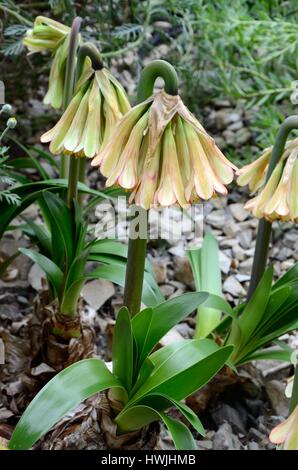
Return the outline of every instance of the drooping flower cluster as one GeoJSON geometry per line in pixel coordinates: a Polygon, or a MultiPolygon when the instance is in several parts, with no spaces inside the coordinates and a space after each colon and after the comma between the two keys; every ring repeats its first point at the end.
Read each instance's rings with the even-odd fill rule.
{"type": "Polygon", "coordinates": [[[264,218],[271,222],[275,220],[292,221],[298,221],[298,203],[297,199],[298,179],[298,138],[287,142],[283,154],[273,171],[268,181],[265,183],[266,175],[272,152],[272,147],[265,150],[261,157],[251,164],[245,166],[239,170],[239,176],[237,182],[241,187],[248,184],[252,194],[259,190],[257,195],[246,203],[245,208],[255,216],[259,218],[264,218]]]}
{"type": "Polygon", "coordinates": [[[66,63],[68,52],[70,28],[58,22],[46,17],[38,16],[35,20],[33,28],[28,30],[23,40],[24,45],[27,47],[30,53],[49,51],[53,53],[53,59],[50,72],[49,83],[49,87],[44,99],[44,104],[49,104],[55,108],[61,108],[63,99],[63,92],[66,63]]]}
{"type": "Polygon", "coordinates": [[[291,414],[285,421],[281,423],[272,430],[269,437],[271,442],[278,444],[283,444],[283,450],[298,450],[298,404],[295,409],[291,414]]]}
{"type": "Polygon", "coordinates": [[[148,209],[152,206],[169,206],[175,204],[186,207],[192,202],[201,199],[207,200],[216,194],[227,194],[226,185],[232,181],[236,167],[225,158],[212,139],[198,121],[188,110],[178,95],[173,96],[161,91],[146,101],[136,106],[122,118],[115,129],[109,142],[101,150],[92,162],[92,166],[100,166],[100,171],[107,179],[106,186],[118,185],[132,191],[130,201],[148,209]]]}
{"type": "Polygon", "coordinates": [[[123,115],[131,108],[125,92],[120,84],[107,69],[103,68],[95,71],[90,66],[85,69],[77,83],[74,96],[65,111],[56,125],[41,137],[41,143],[50,142],[50,151],[54,154],[64,153],[69,154],[73,154],[78,157],[92,157],[99,152],[101,146],[107,142],[116,124],[123,115]]]}

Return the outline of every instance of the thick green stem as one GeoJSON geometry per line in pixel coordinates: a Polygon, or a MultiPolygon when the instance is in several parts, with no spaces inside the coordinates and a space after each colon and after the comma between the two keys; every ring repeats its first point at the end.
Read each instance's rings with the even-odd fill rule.
{"type": "Polygon", "coordinates": [[[79,172],[80,158],[77,158],[71,155],[70,159],[69,170],[68,181],[67,200],[67,204],[69,208],[73,208],[74,201],[77,200],[78,192],[77,185],[79,177],[79,172]]]}
{"type": "Polygon", "coordinates": [[[131,236],[131,230],[133,225],[131,222],[130,228],[127,265],[126,272],[124,296],[124,304],[128,309],[132,316],[139,312],[141,304],[144,274],[147,243],[147,238],[143,238],[139,237],[134,239],[131,236]]]}
{"type": "MultiPolygon", "coordinates": [[[[248,294],[248,299],[250,299],[254,292],[266,268],[272,225],[264,219],[261,219],[259,223],[257,235],[251,278],[248,294]]],[[[285,146],[289,133],[294,129],[298,129],[298,116],[296,115],[287,118],[280,127],[276,139],[272,152],[272,154],[268,170],[266,176],[266,182],[268,181],[276,165],[279,161],[284,151],[285,146]]]]}
{"type": "Polygon", "coordinates": [[[171,95],[178,95],[178,79],[177,74],[173,66],[167,62],[163,60],[155,60],[145,67],[142,72],[140,77],[138,86],[137,99],[138,103],[144,101],[152,95],[156,79],[160,77],[164,79],[164,88],[165,92],[171,95]]]}
{"type": "MultiPolygon", "coordinates": [[[[79,39],[79,34],[81,22],[81,17],[76,17],[73,21],[71,30],[70,34],[70,38],[68,56],[66,66],[66,70],[64,87],[63,106],[64,112],[72,98],[73,94],[75,79],[76,61],[76,57],[79,39]]],[[[67,178],[68,172],[68,166],[69,158],[64,155],[61,156],[60,171],[60,178],[67,178]]]]}
{"type": "Polygon", "coordinates": [[[76,79],[77,80],[78,80],[83,70],[84,63],[86,58],[89,57],[91,60],[92,64],[92,68],[95,70],[100,70],[103,68],[103,64],[101,58],[100,52],[98,50],[95,45],[89,42],[86,42],[79,48],[77,64],[76,79]]]}
{"type": "Polygon", "coordinates": [[[289,414],[290,414],[294,411],[298,404],[298,364],[296,364],[295,369],[295,371],[294,380],[292,393],[289,408],[289,414]]]}
{"type": "MultiPolygon", "coordinates": [[[[132,238],[132,232],[135,225],[134,220],[130,224],[127,264],[124,293],[124,304],[133,316],[140,310],[142,294],[146,254],[147,238],[143,238],[145,233],[141,230],[139,231],[141,236],[137,238],[132,238]]],[[[164,88],[167,93],[173,95],[178,95],[178,78],[175,70],[168,62],[161,60],[155,60],[145,67],[141,74],[138,86],[137,101],[139,103],[149,98],[153,93],[155,81],[159,77],[163,78],[165,83],[164,88]]],[[[146,226],[147,224],[147,216],[146,218],[146,226]]]]}
{"type": "MultiPolygon", "coordinates": [[[[84,183],[85,183],[85,176],[86,162],[86,158],[80,158],[79,165],[79,174],[78,179],[79,177],[79,182],[84,183]]],[[[80,192],[78,196],[78,201],[80,205],[82,205],[84,200],[84,193],[82,192],[80,192]]]]}

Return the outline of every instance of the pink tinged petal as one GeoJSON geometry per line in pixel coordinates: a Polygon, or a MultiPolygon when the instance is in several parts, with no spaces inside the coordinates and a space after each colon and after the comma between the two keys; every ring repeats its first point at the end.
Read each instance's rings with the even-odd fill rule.
{"type": "Polygon", "coordinates": [[[154,198],[154,203],[159,204],[166,207],[175,204],[177,199],[173,188],[172,181],[171,164],[169,152],[169,135],[171,131],[168,127],[164,134],[162,141],[162,167],[159,185],[154,198]]]}
{"type": "Polygon", "coordinates": [[[71,152],[75,151],[76,148],[79,144],[81,140],[86,122],[87,117],[88,113],[88,102],[90,91],[90,87],[89,87],[82,98],[81,102],[77,111],[74,117],[71,125],[67,133],[64,141],[64,145],[65,149],[71,152]]]}
{"type": "Polygon", "coordinates": [[[177,112],[177,108],[178,104],[181,99],[178,95],[174,96],[166,93],[162,90],[154,95],[152,104],[150,109],[149,120],[149,152],[151,156],[154,152],[156,147],[160,141],[167,126],[171,121],[177,112]]]}
{"type": "Polygon", "coordinates": [[[187,184],[191,178],[192,174],[191,161],[189,152],[185,133],[183,124],[181,119],[178,115],[176,119],[175,140],[176,148],[178,160],[179,165],[183,180],[184,184],[187,184]]]}
{"type": "Polygon", "coordinates": [[[199,197],[206,200],[211,198],[213,196],[214,190],[213,182],[214,178],[213,173],[210,166],[197,134],[195,130],[191,126],[184,122],[184,128],[186,133],[189,152],[191,157],[194,175],[194,180],[196,192],[199,197]]]}
{"type": "Polygon", "coordinates": [[[128,140],[124,148],[117,164],[109,176],[106,185],[109,186],[113,185],[117,182],[123,187],[127,189],[131,189],[135,187],[137,183],[137,168],[140,149],[144,135],[145,130],[148,125],[148,110],[138,121],[133,128],[131,132],[128,140]]]}
{"type": "Polygon", "coordinates": [[[252,163],[243,167],[239,171],[239,176],[236,183],[240,186],[244,186],[248,184],[251,191],[255,192],[256,190],[260,188],[265,181],[266,172],[267,170],[270,157],[271,157],[272,147],[265,150],[263,154],[256,160],[252,163]]]}
{"type": "Polygon", "coordinates": [[[107,75],[109,79],[113,84],[114,85],[117,97],[118,103],[119,108],[122,114],[126,114],[131,108],[127,95],[124,89],[117,79],[111,74],[109,70],[106,70],[107,75]]]}
{"type": "Polygon", "coordinates": [[[149,137],[147,132],[142,143],[140,154],[140,159],[143,163],[142,164],[142,168],[139,168],[139,174],[141,179],[138,185],[135,190],[131,196],[130,203],[135,200],[135,203],[140,206],[147,210],[153,205],[154,199],[154,195],[156,190],[158,179],[160,156],[161,145],[159,143],[153,156],[150,156],[148,151],[149,141],[149,137]]]}
{"type": "Polygon", "coordinates": [[[298,216],[298,160],[296,160],[294,165],[291,182],[291,186],[289,200],[290,208],[291,220],[296,220],[298,216]]]}
{"type": "Polygon", "coordinates": [[[105,103],[106,103],[110,113],[112,113],[116,122],[123,116],[119,109],[117,95],[115,89],[109,78],[110,75],[105,68],[98,70],[95,73],[95,77],[97,81],[100,90],[104,98],[105,103]]]}
{"type": "Polygon", "coordinates": [[[276,212],[277,215],[284,216],[288,215],[290,210],[288,200],[289,202],[289,193],[291,181],[291,177],[295,161],[296,161],[297,153],[293,151],[287,160],[279,183],[277,188],[272,198],[266,205],[265,209],[265,213],[269,215],[272,213],[276,212]]]}
{"type": "Polygon", "coordinates": [[[106,177],[108,177],[117,164],[123,149],[128,139],[133,127],[140,117],[146,110],[148,106],[148,103],[142,103],[131,110],[119,121],[109,141],[106,146],[102,146],[102,148],[98,155],[97,154],[90,164],[93,166],[101,165],[100,168],[101,173],[106,177]]]}
{"type": "Polygon", "coordinates": [[[66,110],[61,117],[57,124],[51,129],[41,136],[41,142],[45,143],[47,142],[51,142],[50,147],[50,151],[54,154],[60,153],[63,148],[63,142],[66,135],[73,119],[77,111],[78,107],[83,95],[81,91],[74,96],[66,110]]]}
{"type": "Polygon", "coordinates": [[[94,79],[89,97],[88,104],[88,114],[82,138],[80,144],[76,147],[75,151],[78,152],[83,151],[86,157],[90,158],[94,157],[95,154],[99,152],[102,140],[101,133],[101,95],[96,82],[94,79]]]}
{"type": "MultiPolygon", "coordinates": [[[[233,181],[234,175],[234,171],[236,171],[236,167],[227,160],[220,151],[213,140],[204,136],[199,136],[202,146],[206,154],[211,167],[217,179],[221,185],[225,184],[229,184],[233,181]]],[[[224,190],[226,193],[226,188],[224,190]]]]}
{"type": "Polygon", "coordinates": [[[269,437],[270,441],[276,444],[281,444],[287,441],[287,443],[284,448],[292,445],[296,445],[296,449],[294,448],[286,450],[298,450],[298,405],[288,418],[277,426],[272,430],[269,437]]]}

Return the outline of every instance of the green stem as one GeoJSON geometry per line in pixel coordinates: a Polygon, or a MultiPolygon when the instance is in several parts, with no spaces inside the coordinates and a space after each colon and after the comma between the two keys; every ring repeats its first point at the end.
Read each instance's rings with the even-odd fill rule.
{"type": "MultiPolygon", "coordinates": [[[[128,309],[132,317],[140,310],[144,275],[144,271],[146,255],[147,239],[139,237],[137,238],[132,238],[132,231],[134,227],[134,220],[130,224],[128,251],[124,295],[124,304],[128,309]]],[[[161,60],[155,60],[145,67],[141,74],[138,86],[137,99],[139,103],[149,98],[153,93],[155,81],[159,77],[163,78],[165,83],[164,88],[168,94],[178,95],[178,78],[175,70],[168,62],[161,60]]]]}
{"type": "Polygon", "coordinates": [[[1,142],[9,130],[9,127],[6,127],[0,136],[0,144],[1,142]]]}
{"type": "MultiPolygon", "coordinates": [[[[79,182],[84,183],[85,183],[85,176],[86,162],[86,158],[80,158],[79,165],[79,171],[78,169],[79,174],[78,176],[79,182]]],[[[81,206],[82,206],[84,199],[84,193],[82,192],[80,192],[78,196],[78,201],[81,206]]]]}
{"type": "Polygon", "coordinates": [[[295,369],[295,371],[294,380],[292,393],[289,408],[289,414],[291,414],[295,409],[298,404],[298,364],[296,364],[295,369]]]}
{"type": "Polygon", "coordinates": [[[98,50],[95,45],[89,42],[86,42],[79,48],[77,64],[76,80],[78,80],[83,70],[84,63],[86,58],[89,57],[91,60],[92,64],[92,68],[95,70],[101,70],[103,67],[101,56],[98,50]]]}
{"type": "Polygon", "coordinates": [[[144,101],[152,95],[156,79],[160,77],[164,79],[164,88],[165,92],[171,95],[178,95],[178,79],[177,74],[173,66],[167,62],[163,60],[155,60],[145,67],[142,72],[139,80],[137,96],[137,100],[139,103],[144,101]]]}
{"type": "MultiPolygon", "coordinates": [[[[80,17],[76,17],[73,21],[70,36],[69,48],[67,61],[64,87],[63,106],[64,112],[72,98],[73,94],[75,80],[76,58],[77,51],[79,38],[79,33],[81,22],[82,21],[80,17]]],[[[62,154],[61,159],[60,174],[60,178],[67,179],[68,169],[68,157],[62,154]]]]}
{"type": "Polygon", "coordinates": [[[78,192],[77,185],[79,176],[79,172],[80,158],[76,158],[75,156],[71,156],[70,159],[69,170],[68,181],[67,200],[67,204],[69,208],[73,208],[74,201],[76,201],[78,197],[78,192]]]}
{"type": "MultiPolygon", "coordinates": [[[[250,284],[248,294],[248,299],[250,299],[254,292],[266,268],[269,246],[272,228],[272,224],[264,219],[261,219],[259,222],[252,271],[250,284]]],[[[278,132],[272,152],[272,154],[268,170],[266,176],[266,182],[268,181],[275,167],[283,154],[288,135],[294,129],[298,129],[298,116],[296,115],[285,119],[278,132]]]]}

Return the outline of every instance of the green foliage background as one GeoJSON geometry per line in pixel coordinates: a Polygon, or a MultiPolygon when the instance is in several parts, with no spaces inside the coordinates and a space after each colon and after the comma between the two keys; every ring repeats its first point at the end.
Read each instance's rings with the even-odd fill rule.
{"type": "MultiPolygon", "coordinates": [[[[49,15],[69,24],[76,13],[83,18],[83,30],[87,38],[97,41],[106,62],[116,66],[120,73],[127,68],[126,57],[130,58],[129,68],[133,78],[137,78],[141,68],[148,58],[166,58],[177,67],[181,82],[181,93],[191,110],[201,117],[206,106],[212,107],[215,101],[229,99],[234,107],[240,106],[251,110],[249,126],[253,133],[253,143],[262,148],[273,142],[278,126],[284,116],[295,112],[296,106],[291,103],[292,82],[298,79],[297,69],[298,63],[298,5],[296,0],[281,1],[275,0],[262,0],[258,1],[238,0],[231,2],[224,0],[108,0],[82,1],[62,0],[37,1],[22,0],[17,2],[6,0],[0,1],[1,67],[1,78],[5,81],[8,99],[13,100],[19,91],[22,97],[36,94],[41,81],[35,75],[47,74],[49,57],[26,57],[22,50],[21,36],[37,14],[49,15]]],[[[235,160],[248,160],[252,158],[252,152],[243,147],[239,155],[234,155],[235,160]]]]}

